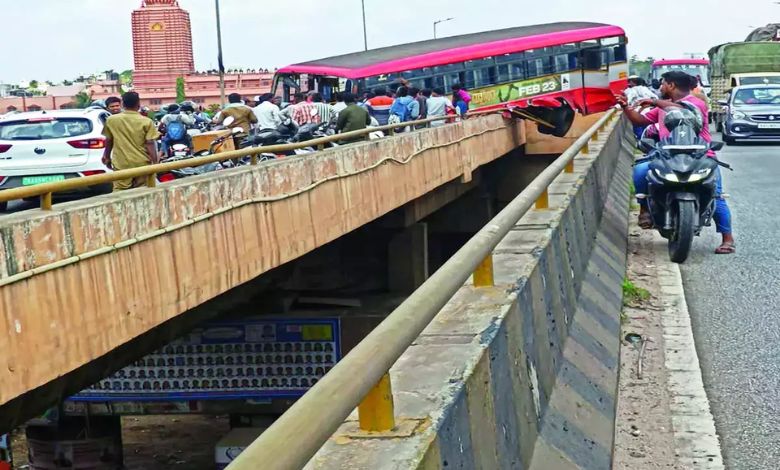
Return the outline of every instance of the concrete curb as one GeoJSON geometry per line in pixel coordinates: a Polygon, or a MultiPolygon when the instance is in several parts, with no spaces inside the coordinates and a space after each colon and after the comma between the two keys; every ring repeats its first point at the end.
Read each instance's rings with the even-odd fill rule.
{"type": "Polygon", "coordinates": [[[676,455],[679,463],[687,469],[723,470],[725,468],[719,441],[710,407],[709,401],[705,390],[679,266],[669,260],[666,250],[667,242],[655,233],[655,254],[661,298],[664,308],[661,314],[661,322],[663,327],[665,366],[668,376],[667,388],[671,396],[671,416],[674,433],[676,455]]]}

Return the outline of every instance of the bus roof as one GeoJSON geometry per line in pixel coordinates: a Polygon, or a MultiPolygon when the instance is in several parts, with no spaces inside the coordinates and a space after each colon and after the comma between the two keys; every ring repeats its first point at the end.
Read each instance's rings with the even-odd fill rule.
{"type": "Polygon", "coordinates": [[[539,25],[526,26],[448,37],[439,39],[422,41],[332,57],[288,66],[277,71],[281,73],[305,73],[338,76],[348,78],[360,78],[382,74],[465,61],[488,56],[498,55],[560,44],[600,38],[625,35],[625,31],[619,27],[600,23],[578,22],[562,22],[539,25]]]}
{"type": "Polygon", "coordinates": [[[652,65],[654,67],[660,66],[675,65],[709,65],[710,61],[707,59],[698,59],[690,58],[688,59],[662,59],[654,61],[652,65]]]}

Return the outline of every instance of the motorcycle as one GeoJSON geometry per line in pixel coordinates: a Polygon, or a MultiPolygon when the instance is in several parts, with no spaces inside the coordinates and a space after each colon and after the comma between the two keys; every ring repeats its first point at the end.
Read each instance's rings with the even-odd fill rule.
{"type": "Polygon", "coordinates": [[[636,163],[649,162],[648,183],[648,194],[637,194],[637,198],[646,199],[655,229],[667,240],[670,259],[676,263],[682,263],[687,259],[695,236],[699,236],[703,227],[711,225],[717,195],[716,188],[719,166],[731,169],[729,165],[709,156],[710,152],[723,149],[724,144],[720,142],[706,143],[699,135],[702,125],[702,118],[698,109],[692,106],[679,109],[667,110],[663,125],[670,131],[670,136],[657,142],[643,137],[638,144],[640,149],[646,153],[646,158],[639,159],[636,163]]]}

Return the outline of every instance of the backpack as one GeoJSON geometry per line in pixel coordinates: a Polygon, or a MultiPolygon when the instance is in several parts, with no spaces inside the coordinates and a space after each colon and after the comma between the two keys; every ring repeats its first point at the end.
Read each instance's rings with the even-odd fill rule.
{"type": "Polygon", "coordinates": [[[170,122],[167,126],[167,136],[169,140],[174,141],[178,141],[184,139],[186,132],[186,126],[179,120],[170,122]]]}
{"type": "Polygon", "coordinates": [[[404,97],[402,98],[396,98],[390,110],[390,115],[397,115],[401,122],[408,121],[410,114],[410,105],[414,100],[409,97],[404,97]]]}

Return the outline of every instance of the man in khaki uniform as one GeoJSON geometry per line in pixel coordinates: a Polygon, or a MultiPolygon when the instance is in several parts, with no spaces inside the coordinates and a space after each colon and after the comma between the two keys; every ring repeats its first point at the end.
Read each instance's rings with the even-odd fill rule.
{"type": "MultiPolygon", "coordinates": [[[[159,163],[159,157],[156,142],[160,135],[151,120],[139,114],[140,100],[138,93],[128,92],[123,95],[124,112],[108,117],[103,133],[107,140],[102,162],[116,170],[124,170],[159,163]]],[[[146,177],[139,177],[130,179],[114,181],[113,186],[114,191],[123,190],[144,186],[146,181],[146,177]]]]}
{"type": "Polygon", "coordinates": [[[257,123],[258,119],[252,109],[242,103],[241,95],[237,93],[233,93],[228,96],[229,103],[214,120],[214,124],[222,124],[228,117],[232,117],[233,121],[227,126],[231,129],[240,128],[241,132],[233,135],[236,149],[240,147],[240,143],[248,134],[251,129],[252,125],[257,123]]]}

